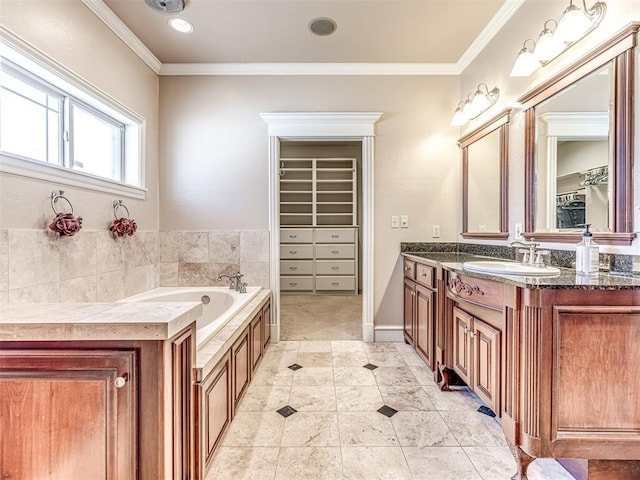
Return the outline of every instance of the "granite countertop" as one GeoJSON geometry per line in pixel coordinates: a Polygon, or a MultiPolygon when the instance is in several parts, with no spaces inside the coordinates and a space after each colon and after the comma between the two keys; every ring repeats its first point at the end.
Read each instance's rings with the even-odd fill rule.
{"type": "Polygon", "coordinates": [[[625,290],[640,289],[640,277],[631,275],[624,275],[609,273],[600,273],[592,276],[580,275],[573,269],[559,267],[561,273],[556,276],[540,277],[490,274],[468,271],[463,268],[463,263],[467,261],[488,260],[504,260],[494,257],[490,257],[454,252],[402,252],[403,256],[417,260],[424,259],[435,261],[448,270],[471,277],[492,280],[529,289],[575,289],[598,290],[625,290]]]}
{"type": "Polygon", "coordinates": [[[62,340],[167,340],[195,321],[202,315],[202,305],[198,302],[116,302],[112,303],[27,304],[3,305],[0,314],[0,341],[15,340],[31,341],[62,340]]]}

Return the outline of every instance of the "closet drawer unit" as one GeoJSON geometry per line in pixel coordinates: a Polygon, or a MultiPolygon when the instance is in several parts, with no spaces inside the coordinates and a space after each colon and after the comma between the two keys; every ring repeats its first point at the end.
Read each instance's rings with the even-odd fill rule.
{"type": "Polygon", "coordinates": [[[312,229],[280,229],[280,242],[289,244],[290,243],[313,243],[313,233],[312,229]]]}
{"type": "Polygon", "coordinates": [[[349,290],[355,290],[355,277],[351,276],[347,277],[327,276],[325,277],[316,277],[316,290],[321,290],[328,291],[332,290],[336,291],[349,290]]]}
{"type": "Polygon", "coordinates": [[[316,275],[355,275],[355,260],[343,260],[339,261],[323,260],[316,260],[316,275]]]}
{"type": "Polygon", "coordinates": [[[280,270],[282,275],[313,275],[313,261],[309,260],[285,260],[280,262],[280,270]]]}
{"type": "Polygon", "coordinates": [[[316,229],[315,234],[315,239],[316,243],[353,243],[355,240],[355,229],[316,229]]]}
{"type": "Polygon", "coordinates": [[[316,258],[321,259],[351,259],[355,258],[355,245],[339,245],[335,244],[333,245],[316,245],[316,258]]]}
{"type": "Polygon", "coordinates": [[[313,245],[308,245],[280,245],[280,259],[313,259],[313,245]]]}
{"type": "Polygon", "coordinates": [[[280,287],[282,291],[313,291],[313,277],[294,277],[288,276],[286,277],[280,277],[280,287]]]}

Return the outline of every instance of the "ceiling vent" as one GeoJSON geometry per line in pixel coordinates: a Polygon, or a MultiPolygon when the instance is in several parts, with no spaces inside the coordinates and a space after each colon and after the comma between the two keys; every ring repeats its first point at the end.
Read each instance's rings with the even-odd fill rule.
{"type": "Polygon", "coordinates": [[[312,20],[309,24],[309,28],[311,32],[319,36],[326,36],[330,35],[335,32],[337,28],[337,24],[333,19],[324,17],[320,17],[312,20]]]}
{"type": "Polygon", "coordinates": [[[159,12],[167,14],[174,14],[182,12],[184,10],[185,6],[184,0],[145,0],[146,4],[153,9],[159,12]]]}

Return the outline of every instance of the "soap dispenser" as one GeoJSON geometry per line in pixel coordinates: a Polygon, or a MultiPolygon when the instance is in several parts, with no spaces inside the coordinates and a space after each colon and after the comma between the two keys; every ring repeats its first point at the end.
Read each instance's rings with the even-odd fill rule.
{"type": "Polygon", "coordinates": [[[592,240],[593,235],[589,230],[591,224],[585,224],[585,233],[584,231],[582,241],[576,246],[576,272],[581,274],[594,275],[598,273],[599,269],[599,245],[592,240]]]}

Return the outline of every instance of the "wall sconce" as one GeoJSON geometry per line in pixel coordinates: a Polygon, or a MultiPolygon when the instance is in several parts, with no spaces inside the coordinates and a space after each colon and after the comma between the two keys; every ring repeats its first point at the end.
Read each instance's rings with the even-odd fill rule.
{"type": "Polygon", "coordinates": [[[477,90],[473,93],[470,93],[465,100],[459,103],[454,114],[451,122],[451,126],[460,126],[464,124],[468,121],[475,118],[495,104],[499,96],[499,90],[497,87],[490,91],[485,83],[478,84],[477,90]],[[481,89],[484,85],[484,91],[481,89]]]}
{"type": "Polygon", "coordinates": [[[559,22],[552,19],[546,21],[537,43],[530,39],[525,40],[510,74],[511,77],[525,77],[530,75],[541,66],[545,65],[554,59],[571,46],[589,33],[599,25],[606,12],[606,3],[599,1],[587,9],[586,0],[582,0],[583,8],[573,5],[573,0],[570,0],[569,6],[565,9],[559,22]],[[526,46],[529,41],[533,45],[526,46]]]}

